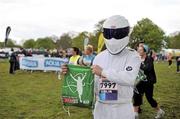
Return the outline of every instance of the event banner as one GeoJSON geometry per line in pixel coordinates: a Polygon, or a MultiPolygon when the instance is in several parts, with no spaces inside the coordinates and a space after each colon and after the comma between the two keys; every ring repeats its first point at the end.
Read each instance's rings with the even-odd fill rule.
{"type": "Polygon", "coordinates": [[[88,107],[92,107],[94,100],[94,75],[93,75],[90,67],[85,67],[72,65],[68,65],[69,72],[65,75],[63,82],[64,81],[62,89],[62,100],[64,105],[67,106],[73,106],[88,107]]]}
{"type": "Polygon", "coordinates": [[[56,58],[36,57],[20,57],[20,69],[33,70],[48,70],[55,71],[59,71],[62,64],[66,64],[68,63],[68,59],[56,58]]]}

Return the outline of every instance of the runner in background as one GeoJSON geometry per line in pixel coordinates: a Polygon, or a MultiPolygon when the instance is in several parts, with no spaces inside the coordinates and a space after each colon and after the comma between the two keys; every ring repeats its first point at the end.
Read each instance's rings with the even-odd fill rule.
{"type": "Polygon", "coordinates": [[[142,101],[144,93],[146,97],[151,106],[157,111],[157,115],[154,117],[157,119],[159,119],[164,116],[165,112],[159,107],[157,102],[156,101],[153,97],[154,84],[156,83],[156,75],[155,73],[153,61],[154,61],[152,57],[147,55],[147,52],[145,48],[141,46],[138,47],[138,52],[141,58],[141,65],[140,69],[143,70],[145,75],[146,75],[147,79],[147,81],[145,82],[143,81],[141,82],[136,86],[137,90],[138,91],[134,92],[133,101],[134,99],[134,108],[136,119],[138,119],[138,114],[140,107],[141,104],[142,106],[142,101]]]}
{"type": "Polygon", "coordinates": [[[169,69],[170,68],[172,64],[172,53],[168,53],[167,58],[168,64],[169,69]]]}

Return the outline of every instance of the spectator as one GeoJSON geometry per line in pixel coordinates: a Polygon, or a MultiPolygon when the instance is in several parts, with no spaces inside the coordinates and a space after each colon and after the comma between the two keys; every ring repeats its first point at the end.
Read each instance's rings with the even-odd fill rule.
{"type": "Polygon", "coordinates": [[[180,56],[178,56],[176,57],[177,69],[177,73],[180,73],[179,67],[180,65],[180,56]]]}
{"type": "Polygon", "coordinates": [[[77,65],[77,62],[80,57],[79,52],[80,52],[78,48],[76,47],[72,47],[71,52],[72,56],[70,57],[69,64],[77,65]]]}
{"type": "Polygon", "coordinates": [[[50,56],[50,52],[48,48],[44,53],[44,57],[49,57],[50,56]]]}
{"type": "Polygon", "coordinates": [[[80,65],[87,66],[91,66],[95,57],[95,55],[93,53],[93,46],[91,45],[87,45],[89,46],[86,46],[84,53],[84,55],[83,55],[79,58],[78,63],[80,65]]]}
{"type": "Polygon", "coordinates": [[[172,63],[172,53],[168,53],[167,58],[169,69],[171,67],[172,63]]]}
{"type": "Polygon", "coordinates": [[[15,69],[16,57],[13,47],[11,50],[10,60],[9,58],[10,66],[9,73],[12,74],[16,73],[15,72],[15,69]]]}
{"type": "Polygon", "coordinates": [[[27,56],[27,52],[24,48],[20,48],[20,50],[22,53],[23,54],[25,55],[23,56],[27,56]]]}
{"type": "Polygon", "coordinates": [[[27,54],[28,57],[32,57],[32,51],[30,49],[27,54]]]}

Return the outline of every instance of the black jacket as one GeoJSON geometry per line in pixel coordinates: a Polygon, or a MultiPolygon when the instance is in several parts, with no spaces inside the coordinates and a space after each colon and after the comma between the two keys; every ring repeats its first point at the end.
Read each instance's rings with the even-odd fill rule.
{"type": "Polygon", "coordinates": [[[14,52],[10,55],[10,59],[9,62],[14,63],[16,62],[16,54],[14,52]]]}
{"type": "Polygon", "coordinates": [[[156,83],[156,76],[153,62],[154,61],[152,57],[148,56],[146,57],[144,62],[142,62],[140,67],[144,72],[144,73],[147,77],[148,82],[153,84],[156,83]]]}

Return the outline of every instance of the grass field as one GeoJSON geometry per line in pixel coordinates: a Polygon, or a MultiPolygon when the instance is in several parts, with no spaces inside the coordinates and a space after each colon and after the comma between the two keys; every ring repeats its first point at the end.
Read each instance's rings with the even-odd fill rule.
{"type": "MultiPolygon", "coordinates": [[[[15,75],[8,75],[8,69],[9,65],[7,61],[0,61],[0,119],[92,119],[92,111],[89,109],[73,107],[70,107],[70,111],[71,115],[70,118],[67,114],[63,109],[60,100],[62,81],[57,79],[57,75],[53,72],[33,72],[33,73],[22,71],[17,71],[15,75]]],[[[164,110],[165,110],[166,114],[164,119],[180,119],[180,74],[175,73],[175,64],[170,68],[167,67],[167,63],[155,63],[156,73],[157,73],[158,81],[155,87],[154,96],[164,110]]],[[[142,106],[143,112],[140,116],[140,119],[153,119],[155,112],[150,106],[144,97],[144,105],[142,106]]]]}

